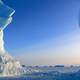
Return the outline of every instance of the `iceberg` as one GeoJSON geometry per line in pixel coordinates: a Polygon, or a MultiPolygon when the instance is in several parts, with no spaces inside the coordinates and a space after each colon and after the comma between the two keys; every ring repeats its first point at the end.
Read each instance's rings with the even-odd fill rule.
{"type": "Polygon", "coordinates": [[[12,19],[12,15],[14,14],[15,10],[7,6],[0,0],[0,76],[13,76],[22,75],[24,72],[24,70],[20,64],[19,61],[14,60],[12,56],[8,54],[9,53],[5,50],[4,45],[4,38],[3,40],[4,36],[4,29],[11,23],[12,19]]]}

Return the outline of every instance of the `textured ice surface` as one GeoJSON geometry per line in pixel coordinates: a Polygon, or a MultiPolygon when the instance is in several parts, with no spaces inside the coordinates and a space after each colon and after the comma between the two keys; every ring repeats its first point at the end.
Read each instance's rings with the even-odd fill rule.
{"type": "Polygon", "coordinates": [[[6,18],[9,17],[13,15],[15,11],[11,8],[5,5],[4,3],[0,1],[0,17],[4,18],[2,17],[6,18]]]}
{"type": "Polygon", "coordinates": [[[11,24],[12,18],[11,16],[13,15],[15,11],[11,8],[7,6],[1,1],[0,2],[0,28],[3,28],[4,29],[10,22],[11,24]]]}

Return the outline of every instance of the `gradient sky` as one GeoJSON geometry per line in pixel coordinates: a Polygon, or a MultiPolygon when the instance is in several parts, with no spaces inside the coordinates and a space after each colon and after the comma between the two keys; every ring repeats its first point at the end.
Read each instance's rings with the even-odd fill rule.
{"type": "Polygon", "coordinates": [[[80,64],[80,35],[79,20],[80,2],[80,0],[3,0],[5,4],[15,9],[15,14],[14,14],[12,23],[6,28],[4,33],[5,35],[4,39],[5,41],[5,47],[8,52],[16,58],[16,59],[21,61],[21,63],[29,65],[45,65],[62,64],[80,64]]]}

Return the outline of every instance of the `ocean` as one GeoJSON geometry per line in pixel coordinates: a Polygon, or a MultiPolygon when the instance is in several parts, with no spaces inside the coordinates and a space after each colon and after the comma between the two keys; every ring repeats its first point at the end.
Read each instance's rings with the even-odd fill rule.
{"type": "Polygon", "coordinates": [[[80,71],[76,72],[63,73],[51,71],[49,72],[44,72],[34,73],[26,75],[21,76],[9,77],[0,77],[0,80],[80,80],[80,71]]]}

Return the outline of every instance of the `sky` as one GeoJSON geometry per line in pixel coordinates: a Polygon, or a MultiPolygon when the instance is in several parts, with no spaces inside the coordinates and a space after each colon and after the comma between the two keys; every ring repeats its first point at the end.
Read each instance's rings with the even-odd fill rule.
{"type": "Polygon", "coordinates": [[[79,26],[80,0],[3,0],[5,4],[9,6],[15,10],[15,14],[13,16],[13,20],[11,24],[5,29],[4,34],[5,47],[8,52],[17,60],[19,60],[22,64],[31,65],[46,65],[63,64],[80,64],[80,30],[79,26]]]}

